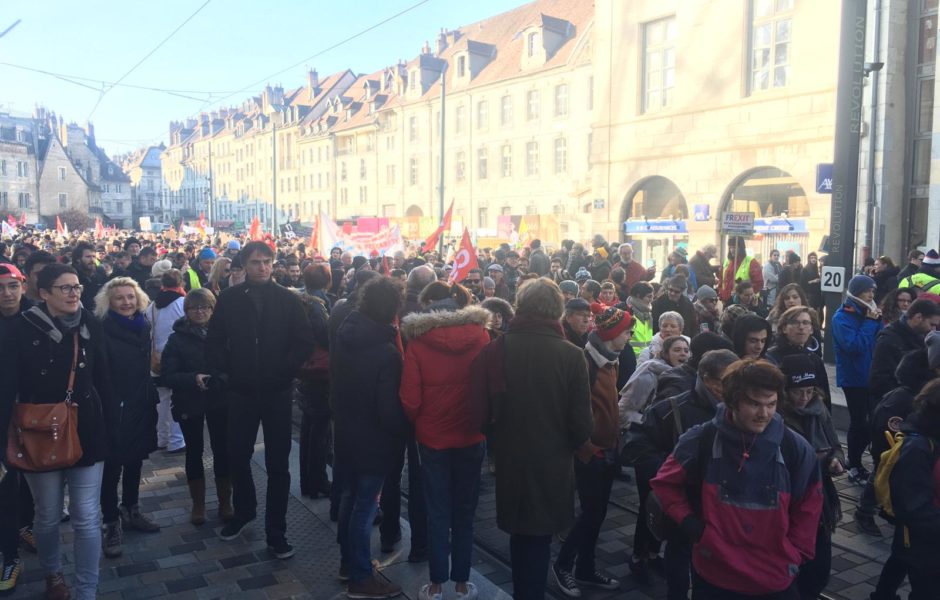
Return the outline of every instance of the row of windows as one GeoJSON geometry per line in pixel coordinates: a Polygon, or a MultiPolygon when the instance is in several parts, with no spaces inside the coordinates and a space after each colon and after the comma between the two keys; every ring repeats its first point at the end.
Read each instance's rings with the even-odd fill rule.
{"type": "MultiPolygon", "coordinates": [[[[787,86],[790,77],[792,30],[792,18],[795,0],[751,0],[751,18],[749,36],[748,88],[750,93],[787,86]]],[[[643,24],[643,73],[641,81],[642,89],[642,112],[654,111],[673,106],[676,77],[676,42],[678,37],[675,17],[668,17],[643,24]]]]}
{"type": "MultiPolygon", "coordinates": [[[[29,163],[24,161],[16,161],[16,177],[29,177],[29,163]]],[[[0,176],[8,176],[8,161],[5,159],[0,159],[0,176]]]]}
{"type": "MultiPolygon", "coordinates": [[[[557,84],[554,89],[554,101],[552,115],[556,118],[563,118],[569,115],[569,84],[557,84]]],[[[541,90],[528,90],[526,94],[526,121],[535,121],[541,118],[541,90]]],[[[514,118],[514,104],[512,95],[505,95],[500,98],[500,107],[499,124],[503,127],[512,126],[514,118]]],[[[487,100],[480,100],[476,105],[476,130],[486,130],[489,126],[489,104],[487,100]]],[[[456,107],[454,121],[454,132],[459,135],[465,133],[468,128],[466,105],[461,104],[456,107]]],[[[408,127],[408,137],[410,142],[418,142],[419,133],[418,116],[410,116],[408,127]]],[[[436,135],[440,135],[440,113],[436,112],[435,131],[436,135]]],[[[589,95],[589,103],[588,110],[592,109],[593,97],[589,95]]]]}
{"type": "MultiPolygon", "coordinates": [[[[30,193],[24,192],[20,192],[18,195],[18,208],[23,209],[28,209],[30,206],[30,201],[31,197],[30,193]]],[[[4,191],[0,193],[0,208],[5,209],[11,208],[9,204],[9,193],[4,191]]]]}

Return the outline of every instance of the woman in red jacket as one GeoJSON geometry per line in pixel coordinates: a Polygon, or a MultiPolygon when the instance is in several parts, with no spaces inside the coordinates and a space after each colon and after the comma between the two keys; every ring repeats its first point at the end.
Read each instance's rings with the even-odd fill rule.
{"type": "Polygon", "coordinates": [[[432,282],[421,294],[419,299],[425,307],[424,312],[410,314],[401,322],[401,332],[407,344],[400,390],[401,401],[407,417],[413,423],[423,470],[428,508],[430,582],[420,590],[419,599],[436,600],[443,597],[443,584],[450,580],[456,582],[457,597],[471,599],[477,597],[477,590],[469,581],[474,515],[478,499],[481,467],[485,451],[485,444],[476,410],[471,405],[470,365],[489,340],[486,327],[491,315],[486,309],[470,306],[471,296],[463,286],[432,282]],[[452,565],[448,575],[449,559],[452,565]]]}

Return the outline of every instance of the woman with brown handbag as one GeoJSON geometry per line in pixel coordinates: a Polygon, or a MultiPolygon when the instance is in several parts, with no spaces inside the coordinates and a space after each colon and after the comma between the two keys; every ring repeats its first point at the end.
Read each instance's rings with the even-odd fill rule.
{"type": "Polygon", "coordinates": [[[82,287],[75,269],[61,264],[49,264],[39,273],[37,285],[42,302],[24,313],[11,327],[0,362],[4,384],[0,390],[0,432],[8,437],[6,460],[23,471],[34,496],[36,511],[34,530],[40,562],[46,578],[46,599],[67,600],[72,595],[62,573],[59,525],[63,508],[64,485],[69,487],[71,523],[74,533],[75,591],[77,599],[92,599],[96,596],[101,548],[99,501],[104,460],[113,448],[116,416],[101,325],[80,303],[82,287]]]}

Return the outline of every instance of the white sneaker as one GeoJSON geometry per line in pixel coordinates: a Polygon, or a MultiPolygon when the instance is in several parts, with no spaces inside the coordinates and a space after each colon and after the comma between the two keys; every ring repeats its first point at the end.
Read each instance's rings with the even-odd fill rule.
{"type": "Polygon", "coordinates": [[[467,585],[467,592],[463,593],[457,592],[457,600],[475,600],[478,596],[478,590],[474,583],[468,582],[467,585]]]}
{"type": "Polygon", "coordinates": [[[425,584],[419,592],[418,597],[419,600],[443,600],[443,586],[441,592],[433,594],[430,593],[431,584],[425,584]]]}

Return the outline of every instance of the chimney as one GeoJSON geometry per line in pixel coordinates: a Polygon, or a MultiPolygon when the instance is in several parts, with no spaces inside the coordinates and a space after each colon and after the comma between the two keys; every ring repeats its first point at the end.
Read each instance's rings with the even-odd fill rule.
{"type": "Polygon", "coordinates": [[[319,88],[318,74],[315,68],[308,71],[308,90],[310,96],[315,96],[320,92],[319,88]]]}
{"type": "Polygon", "coordinates": [[[438,36],[437,45],[437,53],[439,57],[445,51],[448,46],[448,38],[446,29],[442,28],[438,36]]]}
{"type": "Polygon", "coordinates": [[[425,41],[425,43],[421,51],[423,55],[429,55],[431,52],[430,45],[428,41],[425,41]]]}

